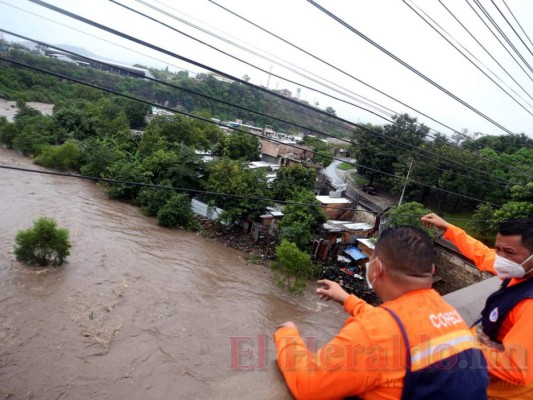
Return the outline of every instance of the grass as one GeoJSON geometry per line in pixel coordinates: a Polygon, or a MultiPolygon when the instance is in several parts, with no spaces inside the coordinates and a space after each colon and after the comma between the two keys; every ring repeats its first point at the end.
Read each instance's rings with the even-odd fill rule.
{"type": "Polygon", "coordinates": [[[492,247],[495,240],[495,234],[489,232],[480,234],[474,231],[474,227],[475,221],[473,220],[473,216],[474,210],[470,211],[464,211],[452,214],[448,213],[444,213],[443,217],[445,220],[462,229],[470,235],[475,238],[481,241],[490,247],[492,247]]]}
{"type": "Polygon", "coordinates": [[[462,211],[454,214],[446,213],[443,214],[443,218],[454,225],[459,227],[467,232],[472,231],[472,225],[473,211],[462,211]]]}
{"type": "Polygon", "coordinates": [[[355,167],[351,164],[343,162],[337,166],[337,168],[345,171],[353,169],[355,169],[355,167]]]}

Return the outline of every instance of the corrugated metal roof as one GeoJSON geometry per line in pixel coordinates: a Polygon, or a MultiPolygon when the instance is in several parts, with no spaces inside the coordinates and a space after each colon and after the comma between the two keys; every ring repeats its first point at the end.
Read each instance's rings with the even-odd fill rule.
{"type": "Polygon", "coordinates": [[[368,258],[368,256],[360,251],[358,248],[355,247],[352,247],[345,249],[344,252],[345,253],[350,256],[350,257],[356,261],[368,258]]]}
{"type": "Polygon", "coordinates": [[[370,239],[366,239],[358,238],[357,241],[363,244],[369,248],[373,250],[375,247],[374,241],[370,239]]]}

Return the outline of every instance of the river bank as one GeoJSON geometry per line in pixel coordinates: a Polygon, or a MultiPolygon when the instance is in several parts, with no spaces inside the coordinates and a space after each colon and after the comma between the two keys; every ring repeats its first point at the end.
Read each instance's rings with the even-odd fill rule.
{"type": "MultiPolygon", "coordinates": [[[[197,234],[158,226],[155,219],[143,216],[138,208],[109,199],[96,184],[78,179],[0,169],[0,223],[0,312],[3,317],[0,323],[0,398],[40,399],[77,398],[112,399],[225,399],[229,398],[286,399],[291,398],[275,363],[276,353],[271,337],[272,329],[283,321],[292,320],[299,326],[302,335],[316,337],[318,347],[329,340],[342,325],[346,315],[339,305],[317,300],[311,285],[301,296],[294,296],[275,286],[271,269],[248,263],[242,253],[213,239],[204,239],[197,234]],[[12,252],[16,232],[28,228],[40,215],[54,218],[60,226],[69,229],[73,247],[66,266],[48,270],[28,268],[15,261],[12,252]]],[[[12,151],[0,148],[0,164],[40,170],[28,159],[12,151]]]]}

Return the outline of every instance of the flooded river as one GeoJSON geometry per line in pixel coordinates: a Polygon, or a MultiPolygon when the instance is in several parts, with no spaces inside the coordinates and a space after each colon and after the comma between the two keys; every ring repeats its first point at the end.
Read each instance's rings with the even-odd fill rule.
{"type": "MultiPolygon", "coordinates": [[[[100,188],[93,183],[76,179],[0,169],[0,399],[284,399],[290,397],[275,363],[275,348],[271,336],[272,329],[285,320],[295,320],[304,336],[316,336],[318,345],[328,340],[341,326],[345,316],[339,305],[320,302],[312,293],[312,287],[301,296],[293,296],[274,286],[271,271],[262,266],[247,264],[239,252],[191,233],[159,227],[154,219],[144,217],[137,208],[107,198],[100,188]],[[49,270],[25,267],[14,260],[12,249],[16,233],[31,226],[33,220],[41,216],[54,218],[60,226],[68,228],[73,245],[68,262],[64,267],[49,270]]],[[[40,169],[29,160],[11,151],[0,149],[0,164],[40,169]]]]}

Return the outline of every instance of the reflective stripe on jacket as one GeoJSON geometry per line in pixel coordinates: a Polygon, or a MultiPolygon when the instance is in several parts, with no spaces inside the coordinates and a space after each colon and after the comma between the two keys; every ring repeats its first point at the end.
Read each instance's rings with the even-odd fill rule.
{"type": "MultiPolygon", "coordinates": [[[[276,330],[274,337],[278,350],[278,364],[293,395],[298,399],[338,399],[351,396],[358,396],[365,399],[401,399],[406,375],[406,349],[401,330],[394,318],[382,307],[387,307],[399,315],[405,327],[411,345],[412,371],[416,372],[468,350],[476,348],[476,342],[467,326],[455,309],[446,303],[438,293],[431,289],[411,291],[405,295],[374,308],[353,295],[349,296],[344,305],[345,310],[351,314],[338,334],[315,354],[308,351],[297,329],[286,327],[276,330]]],[[[482,386],[487,383],[482,380],[474,380],[473,384],[482,386]]]]}

